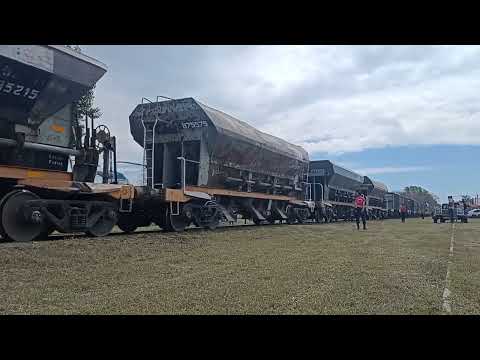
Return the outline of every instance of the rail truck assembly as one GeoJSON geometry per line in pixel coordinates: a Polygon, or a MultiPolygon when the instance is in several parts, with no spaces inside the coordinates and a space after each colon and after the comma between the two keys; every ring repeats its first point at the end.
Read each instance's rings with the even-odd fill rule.
{"type": "Polygon", "coordinates": [[[63,46],[43,45],[0,45],[0,233],[3,241],[29,241],[45,236],[56,230],[60,232],[85,232],[94,236],[107,235],[115,225],[118,211],[128,210],[134,191],[133,187],[111,184],[94,184],[100,154],[103,153],[104,167],[111,162],[111,156],[114,151],[114,138],[110,136],[107,126],[101,126],[89,129],[87,123],[85,132],[79,123],[75,103],[106,73],[106,66],[94,59],[63,46]],[[71,160],[73,164],[73,171],[67,171],[71,160]]]}

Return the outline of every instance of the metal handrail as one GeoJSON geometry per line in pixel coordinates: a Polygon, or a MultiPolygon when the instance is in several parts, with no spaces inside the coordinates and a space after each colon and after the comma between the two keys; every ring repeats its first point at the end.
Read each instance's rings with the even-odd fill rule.
{"type": "Polygon", "coordinates": [[[117,161],[117,165],[119,163],[128,164],[140,166],[146,166],[146,165],[138,163],[131,162],[127,161],[117,161]]]}

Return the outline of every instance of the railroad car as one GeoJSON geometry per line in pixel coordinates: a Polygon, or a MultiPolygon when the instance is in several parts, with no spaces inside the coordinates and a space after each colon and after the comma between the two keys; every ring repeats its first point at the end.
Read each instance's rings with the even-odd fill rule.
{"type": "Polygon", "coordinates": [[[364,180],[363,184],[368,190],[367,202],[367,206],[369,218],[377,219],[381,219],[385,218],[387,214],[387,210],[385,197],[388,192],[388,189],[386,185],[378,181],[373,181],[369,176],[364,176],[364,180]]]}
{"type": "Polygon", "coordinates": [[[83,130],[78,121],[75,102],[105,74],[107,66],[94,59],[63,46],[35,45],[0,45],[0,233],[2,241],[29,241],[45,236],[56,230],[62,232],[85,232],[97,237],[108,234],[115,224],[122,200],[127,211],[134,192],[134,187],[93,183],[97,169],[99,157],[103,152],[105,165],[110,161],[114,140],[105,126],[83,130]],[[73,171],[67,171],[71,160],[73,165],[73,171]]]}
{"type": "Polygon", "coordinates": [[[309,168],[308,181],[311,186],[311,192],[312,198],[318,208],[323,209],[325,221],[331,221],[332,217],[347,220],[351,220],[353,212],[354,202],[356,192],[362,190],[362,186],[364,181],[364,177],[350,170],[344,168],[328,160],[316,160],[310,161],[309,168]],[[332,211],[328,211],[331,207],[332,211]]]}
{"type": "Polygon", "coordinates": [[[396,218],[400,217],[400,208],[403,204],[407,210],[407,216],[414,217],[421,215],[421,205],[418,201],[403,194],[399,192],[389,192],[385,195],[387,215],[390,218],[396,218]]]}
{"type": "Polygon", "coordinates": [[[302,147],[291,144],[281,139],[257,130],[249,124],[191,98],[160,101],[157,96],[156,102],[143,98],[142,103],[136,106],[129,118],[131,133],[134,139],[144,150],[144,185],[139,191],[143,195],[134,201],[133,213],[121,216],[118,226],[125,231],[132,231],[137,227],[154,223],[166,230],[181,231],[191,224],[212,229],[216,227],[220,220],[234,223],[238,218],[249,219],[258,224],[264,223],[305,221],[313,216],[314,208],[312,204],[304,201],[307,186],[308,154],[302,147]]]}

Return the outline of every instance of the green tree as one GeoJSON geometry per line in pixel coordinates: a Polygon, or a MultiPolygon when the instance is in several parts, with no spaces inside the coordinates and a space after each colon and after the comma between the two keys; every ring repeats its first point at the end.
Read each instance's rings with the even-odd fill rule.
{"type": "Polygon", "coordinates": [[[78,115],[84,117],[85,121],[87,118],[95,120],[99,118],[103,115],[99,107],[95,107],[94,104],[95,95],[94,94],[95,85],[89,89],[77,102],[77,108],[76,108],[78,115]]]}
{"type": "Polygon", "coordinates": [[[421,206],[425,206],[425,204],[428,204],[430,208],[439,204],[439,200],[438,196],[419,186],[408,186],[404,188],[403,194],[419,202],[421,206]]]}
{"type": "Polygon", "coordinates": [[[463,195],[462,197],[462,201],[463,201],[467,204],[472,205],[474,204],[474,200],[471,196],[467,195],[463,195]]]}
{"type": "Polygon", "coordinates": [[[419,186],[406,186],[404,190],[405,192],[414,193],[418,193],[422,194],[430,193],[427,190],[419,186]]]}
{"type": "MultiPolygon", "coordinates": [[[[95,94],[94,96],[95,84],[76,102],[76,108],[77,114],[85,119],[85,120],[90,119],[94,120],[99,118],[103,115],[99,107],[95,107],[94,104],[95,94]]],[[[82,54],[82,49],[77,45],[65,45],[69,48],[82,54]]]]}

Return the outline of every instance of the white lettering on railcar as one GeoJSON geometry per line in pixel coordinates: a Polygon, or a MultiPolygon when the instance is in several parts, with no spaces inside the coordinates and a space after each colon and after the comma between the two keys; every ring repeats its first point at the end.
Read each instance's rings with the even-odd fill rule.
{"type": "Polygon", "coordinates": [[[194,122],[183,122],[182,125],[183,129],[190,129],[195,128],[208,127],[208,125],[207,121],[196,121],[194,122]]]}
{"type": "Polygon", "coordinates": [[[32,100],[36,99],[39,93],[39,91],[38,90],[29,88],[22,85],[11,82],[7,82],[6,80],[1,80],[0,78],[0,92],[8,93],[17,96],[22,96],[32,100]]]}

